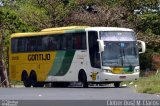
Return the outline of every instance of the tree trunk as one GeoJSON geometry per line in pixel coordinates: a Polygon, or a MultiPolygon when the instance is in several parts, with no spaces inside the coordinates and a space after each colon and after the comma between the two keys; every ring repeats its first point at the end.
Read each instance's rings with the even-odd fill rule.
{"type": "Polygon", "coordinates": [[[4,41],[3,37],[4,37],[2,32],[2,35],[0,37],[0,87],[9,87],[9,83],[7,71],[7,68],[5,64],[4,57],[4,52],[3,49],[4,51],[3,41],[4,43],[3,39],[4,41]]]}
{"type": "Polygon", "coordinates": [[[9,87],[9,84],[7,72],[3,58],[0,63],[1,64],[0,68],[1,74],[1,82],[0,86],[3,87],[7,87],[5,88],[9,87]]]}

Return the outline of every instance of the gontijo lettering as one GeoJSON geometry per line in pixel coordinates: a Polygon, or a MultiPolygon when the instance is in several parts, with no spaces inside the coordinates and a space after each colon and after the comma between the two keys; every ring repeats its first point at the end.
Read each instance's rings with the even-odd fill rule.
{"type": "Polygon", "coordinates": [[[29,54],[28,57],[28,61],[33,61],[46,60],[50,60],[50,54],[29,54]]]}

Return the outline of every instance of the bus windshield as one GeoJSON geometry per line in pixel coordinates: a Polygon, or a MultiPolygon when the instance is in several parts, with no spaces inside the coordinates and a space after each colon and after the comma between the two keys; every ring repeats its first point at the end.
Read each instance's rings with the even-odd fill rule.
{"type": "MultiPolygon", "coordinates": [[[[125,36],[126,33],[122,36],[118,38],[116,36],[117,36],[116,34],[114,39],[113,40],[113,37],[111,38],[108,37],[107,34],[107,32],[105,36],[103,32],[103,35],[100,34],[102,40],[104,40],[105,48],[103,53],[102,51],[102,62],[103,66],[135,66],[139,65],[138,52],[137,46],[134,36],[132,36],[132,34],[128,32],[130,37],[127,39],[126,40],[127,36],[125,36]],[[106,35],[107,37],[105,37],[106,35]]],[[[117,34],[118,32],[115,33],[117,34]]]]}

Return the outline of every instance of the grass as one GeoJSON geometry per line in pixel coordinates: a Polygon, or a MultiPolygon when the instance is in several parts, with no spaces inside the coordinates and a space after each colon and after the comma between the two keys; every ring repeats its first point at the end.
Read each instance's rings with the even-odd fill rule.
{"type": "Polygon", "coordinates": [[[133,83],[129,82],[122,82],[122,84],[120,85],[127,84],[125,85],[131,86],[136,88],[137,92],[141,93],[145,93],[154,94],[160,93],[160,73],[156,75],[152,75],[147,77],[139,77],[141,78],[137,81],[131,82],[133,83]]]}
{"type": "Polygon", "coordinates": [[[158,75],[155,75],[147,77],[144,77],[140,78],[137,82],[134,83],[137,85],[136,90],[141,93],[147,93],[151,94],[160,93],[160,74],[156,74],[158,75]]]}
{"type": "Polygon", "coordinates": [[[126,84],[128,86],[130,86],[135,87],[137,92],[142,93],[156,94],[160,94],[160,73],[156,74],[158,75],[153,75],[145,77],[140,77],[140,79],[131,83],[132,82],[122,82],[121,85],[126,84]]]}
{"type": "Polygon", "coordinates": [[[23,85],[23,82],[21,81],[11,81],[10,83],[13,85],[23,85]]]}

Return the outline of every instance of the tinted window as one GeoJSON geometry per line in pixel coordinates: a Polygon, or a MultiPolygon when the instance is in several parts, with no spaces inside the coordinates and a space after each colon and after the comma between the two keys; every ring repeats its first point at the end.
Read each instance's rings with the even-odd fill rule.
{"type": "Polygon", "coordinates": [[[97,39],[98,39],[98,35],[96,31],[92,31],[88,32],[89,46],[89,54],[90,58],[91,66],[95,68],[100,68],[100,64],[101,66],[100,61],[99,46],[97,39]]]}
{"type": "Polygon", "coordinates": [[[86,49],[86,33],[84,32],[78,32],[80,33],[76,33],[73,35],[74,39],[74,45],[75,49],[86,49]]]}
{"type": "Polygon", "coordinates": [[[53,35],[37,36],[29,37],[17,38],[13,38],[11,41],[12,47],[11,45],[12,49],[12,52],[35,52],[46,51],[63,50],[70,50],[74,49],[72,50],[81,49],[86,49],[86,36],[85,32],[80,32],[78,33],[69,33],[58,35],[53,35]]]}

